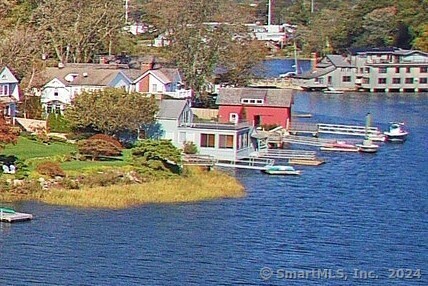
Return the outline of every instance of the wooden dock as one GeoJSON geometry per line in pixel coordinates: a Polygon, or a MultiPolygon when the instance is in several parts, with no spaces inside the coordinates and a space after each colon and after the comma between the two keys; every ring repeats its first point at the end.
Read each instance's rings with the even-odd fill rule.
{"type": "Polygon", "coordinates": [[[6,222],[10,223],[17,222],[32,220],[33,218],[33,216],[31,214],[15,212],[16,213],[10,213],[0,212],[0,222],[6,222]]]}
{"type": "Polygon", "coordinates": [[[310,134],[317,137],[321,133],[328,134],[332,134],[352,136],[359,136],[363,137],[367,135],[371,136],[375,138],[379,137],[383,133],[376,127],[370,127],[354,125],[332,124],[319,123],[299,122],[292,122],[290,125],[288,130],[290,134],[294,135],[301,134],[310,134]]]}
{"type": "Polygon", "coordinates": [[[282,142],[287,143],[297,144],[311,146],[315,146],[319,147],[334,143],[337,140],[333,139],[325,139],[314,137],[304,136],[290,135],[286,135],[282,137],[282,142]]]}
{"type": "Polygon", "coordinates": [[[273,166],[275,161],[273,159],[259,158],[245,158],[247,159],[235,160],[217,160],[215,164],[216,167],[239,168],[242,169],[265,170],[267,169],[271,166],[273,166]]]}

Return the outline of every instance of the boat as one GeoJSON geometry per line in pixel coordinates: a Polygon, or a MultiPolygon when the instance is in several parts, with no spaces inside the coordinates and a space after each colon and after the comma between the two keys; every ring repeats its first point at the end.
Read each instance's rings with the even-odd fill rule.
{"type": "Polygon", "coordinates": [[[278,166],[269,166],[265,169],[261,171],[264,172],[264,173],[272,175],[300,175],[301,173],[301,171],[299,170],[295,170],[294,167],[290,166],[276,165],[278,166]]]}
{"type": "Polygon", "coordinates": [[[391,121],[389,128],[389,130],[384,132],[385,137],[386,135],[386,140],[392,142],[403,142],[406,140],[408,133],[404,128],[404,123],[392,122],[391,121]]]}
{"type": "Polygon", "coordinates": [[[322,151],[332,151],[351,152],[358,152],[359,150],[359,149],[356,145],[345,143],[347,142],[341,141],[336,141],[338,142],[327,144],[326,144],[319,149],[322,151]]]}
{"type": "Polygon", "coordinates": [[[327,87],[327,88],[323,90],[323,93],[328,94],[342,94],[345,92],[338,90],[337,90],[331,87],[327,87]]]}
{"type": "Polygon", "coordinates": [[[379,145],[373,144],[371,140],[367,139],[365,139],[362,144],[356,144],[356,147],[358,147],[360,152],[369,153],[374,153],[378,151],[379,145]]]}
{"type": "Polygon", "coordinates": [[[16,212],[14,209],[6,207],[0,207],[0,213],[15,214],[16,212]]]}

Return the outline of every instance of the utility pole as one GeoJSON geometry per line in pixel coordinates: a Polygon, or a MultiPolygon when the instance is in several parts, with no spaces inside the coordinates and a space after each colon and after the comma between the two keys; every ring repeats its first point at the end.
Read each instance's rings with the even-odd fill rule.
{"type": "Polygon", "coordinates": [[[314,11],[314,0],[311,0],[311,13],[315,12],[314,11]]]}
{"type": "Polygon", "coordinates": [[[129,3],[128,4],[129,0],[124,0],[125,2],[125,24],[129,23],[128,22],[128,17],[129,3]]]}

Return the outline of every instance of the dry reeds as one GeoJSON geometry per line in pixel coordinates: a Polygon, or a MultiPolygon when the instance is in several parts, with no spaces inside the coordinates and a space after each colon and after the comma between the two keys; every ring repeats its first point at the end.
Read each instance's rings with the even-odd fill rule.
{"type": "Polygon", "coordinates": [[[57,190],[45,191],[33,194],[35,199],[51,204],[64,205],[77,207],[96,208],[107,208],[116,209],[129,207],[137,205],[153,203],[176,203],[204,201],[222,198],[234,198],[243,197],[245,194],[243,186],[234,178],[223,173],[215,171],[210,172],[193,170],[185,177],[160,180],[141,184],[123,185],[117,185],[105,187],[85,188],[78,190],[57,190]]]}

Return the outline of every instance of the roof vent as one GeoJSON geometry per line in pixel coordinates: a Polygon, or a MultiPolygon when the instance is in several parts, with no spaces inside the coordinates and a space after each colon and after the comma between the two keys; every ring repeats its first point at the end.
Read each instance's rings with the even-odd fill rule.
{"type": "Polygon", "coordinates": [[[61,62],[58,63],[58,68],[61,68],[59,69],[64,68],[65,65],[61,62]]]}
{"type": "Polygon", "coordinates": [[[83,72],[82,76],[83,74],[83,77],[88,77],[88,73],[87,72],[83,72]]]}

